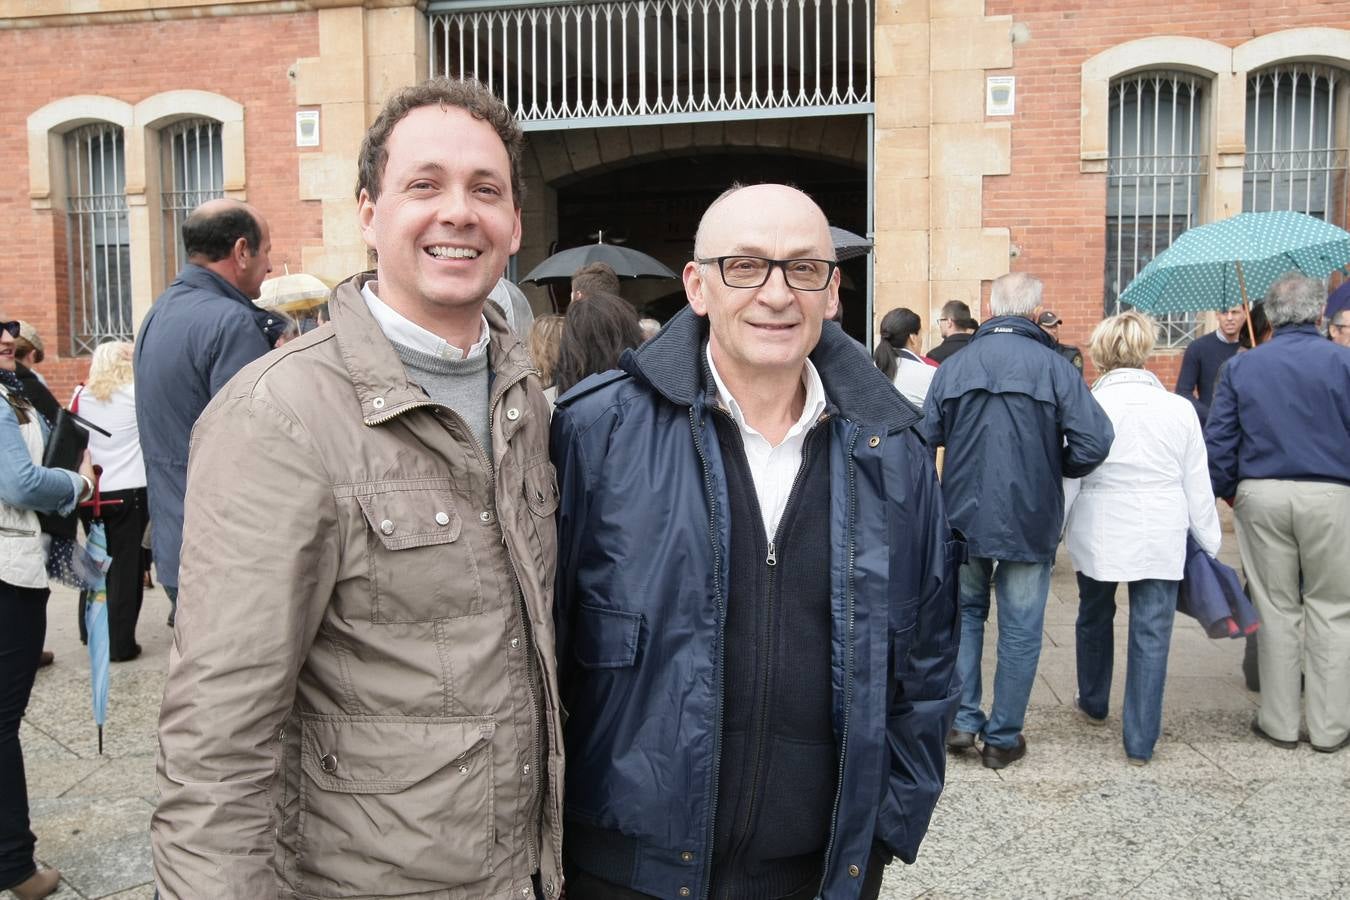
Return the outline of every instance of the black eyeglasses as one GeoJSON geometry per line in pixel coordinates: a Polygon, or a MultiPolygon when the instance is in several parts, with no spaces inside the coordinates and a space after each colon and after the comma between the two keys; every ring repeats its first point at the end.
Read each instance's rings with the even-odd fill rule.
{"type": "Polygon", "coordinates": [[[779,260],[753,256],[723,256],[712,258],[696,258],[695,262],[704,265],[717,263],[724,285],[734,288],[758,288],[766,284],[774,268],[781,268],[788,286],[795,290],[817,291],[826,289],[838,264],[831,260],[807,258],[779,260]]]}
{"type": "Polygon", "coordinates": [[[0,328],[8,332],[11,337],[16,339],[20,336],[21,323],[18,319],[10,321],[0,322],[0,328]]]}

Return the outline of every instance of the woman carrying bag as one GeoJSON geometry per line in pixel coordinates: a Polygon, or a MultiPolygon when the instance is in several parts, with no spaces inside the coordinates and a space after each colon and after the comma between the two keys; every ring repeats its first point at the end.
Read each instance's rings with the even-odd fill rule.
{"type": "Polygon", "coordinates": [[[21,393],[15,371],[14,340],[20,330],[18,321],[0,321],[0,889],[8,888],[21,900],[45,897],[57,888],[61,874],[53,868],[37,872],[33,857],[36,840],[30,829],[23,758],[17,732],[33,686],[46,629],[46,605],[49,594],[45,552],[36,512],[68,514],[78,501],[93,493],[93,471],[86,453],[77,472],[40,467],[46,433],[46,423],[21,393]]]}
{"type": "Polygon", "coordinates": [[[1168,655],[1179,586],[1183,574],[1188,530],[1207,554],[1218,553],[1221,534],[1207,466],[1207,456],[1197,414],[1189,401],[1167,390],[1156,376],[1142,368],[1155,343],[1156,324],[1135,311],[1104,319],[1093,333],[1088,353],[1100,374],[1092,393],[1111,420],[1116,435],[1106,462],[1085,478],[1065,481],[1066,543],[1077,573],[1080,601],[1076,632],[1078,694],[1074,705],[1089,722],[1101,725],[1107,716],[1113,665],[1113,623],[1117,584],[1127,582],[1129,601],[1129,636],[1123,718],[1123,742],[1129,762],[1140,766],[1150,761],[1160,731],[1168,655]]]}
{"type": "MultiPolygon", "coordinates": [[[[132,361],[134,345],[124,341],[112,341],[99,344],[93,354],[87,383],[76,389],[69,409],[109,434],[90,431],[88,448],[92,462],[102,467],[99,488],[103,501],[117,501],[99,514],[105,525],[111,565],[107,574],[107,601],[110,659],[113,663],[134,660],[142,650],[134,638],[144,593],[141,559],[141,543],[148,519],[145,470],[136,419],[132,361]]],[[[87,532],[93,513],[81,513],[87,532]]],[[[85,636],[83,609],[80,619],[82,640],[85,636]]]]}

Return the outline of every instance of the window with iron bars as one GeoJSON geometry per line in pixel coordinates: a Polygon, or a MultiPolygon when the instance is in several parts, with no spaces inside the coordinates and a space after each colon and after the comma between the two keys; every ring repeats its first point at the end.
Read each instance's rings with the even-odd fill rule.
{"type": "Polygon", "coordinates": [[[1347,92],[1344,85],[1348,73],[1334,68],[1310,64],[1279,65],[1250,74],[1247,81],[1246,144],[1243,191],[1243,211],[1291,210],[1302,212],[1344,227],[1347,207],[1347,92]]]}
{"type": "Polygon", "coordinates": [[[161,203],[163,218],[162,242],[165,284],[171,283],[186,261],[181,225],[191,211],[205,201],[224,196],[224,173],[221,123],[211,119],[194,118],[175,123],[161,131],[161,203]]]}
{"type": "MultiPolygon", "coordinates": [[[[1208,165],[1204,119],[1204,80],[1188,73],[1162,71],[1139,73],[1119,78],[1112,83],[1109,127],[1105,279],[1105,315],[1115,315],[1123,309],[1119,297],[1136,275],[1186,229],[1199,222],[1201,198],[1208,165]]],[[[1193,314],[1165,314],[1155,317],[1160,324],[1159,347],[1182,347],[1197,336],[1198,320],[1193,314]]]]}
{"type": "Polygon", "coordinates": [[[111,339],[131,340],[133,334],[131,292],[130,239],[125,191],[125,154],[122,128],[110,123],[95,123],[75,129],[66,136],[68,208],[66,224],[71,345],[74,355],[90,354],[99,343],[111,339]]]}

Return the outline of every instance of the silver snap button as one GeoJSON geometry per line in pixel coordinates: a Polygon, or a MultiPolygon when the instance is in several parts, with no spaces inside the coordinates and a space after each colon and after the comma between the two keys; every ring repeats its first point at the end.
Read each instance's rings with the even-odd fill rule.
{"type": "Polygon", "coordinates": [[[490,523],[492,520],[492,513],[489,511],[484,511],[480,513],[479,519],[484,523],[490,523]]]}
{"type": "Polygon", "coordinates": [[[391,520],[385,519],[380,524],[380,529],[383,534],[388,535],[392,534],[394,530],[394,524],[391,520]]]}
{"type": "Polygon", "coordinates": [[[524,765],[522,770],[524,775],[529,775],[532,767],[528,764],[524,765]]]}
{"type": "Polygon", "coordinates": [[[690,851],[683,851],[680,856],[682,861],[687,863],[692,861],[695,855],[690,851]]]}
{"type": "Polygon", "coordinates": [[[450,520],[448,514],[443,511],[438,511],[435,516],[435,520],[437,524],[443,526],[448,525],[450,520]]]}
{"type": "Polygon", "coordinates": [[[520,642],[518,638],[512,638],[509,643],[512,649],[518,649],[520,642]]]}
{"type": "Polygon", "coordinates": [[[323,771],[327,773],[331,773],[335,771],[337,767],[338,761],[335,755],[330,753],[324,756],[320,759],[320,766],[323,771]]]}
{"type": "Polygon", "coordinates": [[[879,437],[873,436],[868,440],[869,447],[875,448],[879,445],[881,441],[879,437]]]}
{"type": "Polygon", "coordinates": [[[375,409],[380,409],[384,408],[385,404],[385,400],[381,397],[378,397],[373,400],[372,404],[375,409]]]}
{"type": "Polygon", "coordinates": [[[548,893],[552,893],[554,889],[554,884],[551,879],[547,879],[545,883],[545,891],[548,893]]]}
{"type": "Polygon", "coordinates": [[[468,774],[470,768],[466,765],[460,765],[459,770],[460,774],[465,775],[463,774],[468,774]]]}
{"type": "Polygon", "coordinates": [[[860,873],[860,868],[856,864],[848,866],[848,872],[851,877],[855,878],[859,877],[860,873]]]}
{"type": "Polygon", "coordinates": [[[690,889],[686,885],[679,888],[678,893],[680,897],[688,897],[691,893],[690,889]]]}
{"type": "Polygon", "coordinates": [[[519,409],[513,407],[506,410],[506,416],[508,420],[513,421],[517,420],[520,415],[519,409]]]}

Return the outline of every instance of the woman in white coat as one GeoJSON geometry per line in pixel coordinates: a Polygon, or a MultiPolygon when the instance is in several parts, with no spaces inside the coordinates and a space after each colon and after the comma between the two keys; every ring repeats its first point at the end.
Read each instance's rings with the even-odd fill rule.
{"type": "Polygon", "coordinates": [[[874,363],[893,383],[899,392],[916,407],[922,408],[929,388],[936,372],[936,363],[919,355],[921,344],[921,319],[911,310],[902,307],[889,311],[883,318],[880,327],[880,338],[874,351],[874,363]]]}
{"type": "Polygon", "coordinates": [[[1166,671],[1179,582],[1182,578],[1188,530],[1207,553],[1218,552],[1221,536],[1200,424],[1191,402],[1167,390],[1143,365],[1155,342],[1156,323],[1134,311],[1104,319],[1093,332],[1088,353],[1100,374],[1092,393],[1110,418],[1116,435],[1107,461],[1084,479],[1066,480],[1066,542],[1077,573],[1080,601],[1076,630],[1078,694],[1074,704],[1088,721],[1099,724],[1107,717],[1113,664],[1113,623],[1117,584],[1127,582],[1130,611],[1123,727],[1124,748],[1130,762],[1141,766],[1150,759],[1160,731],[1166,671]]]}

